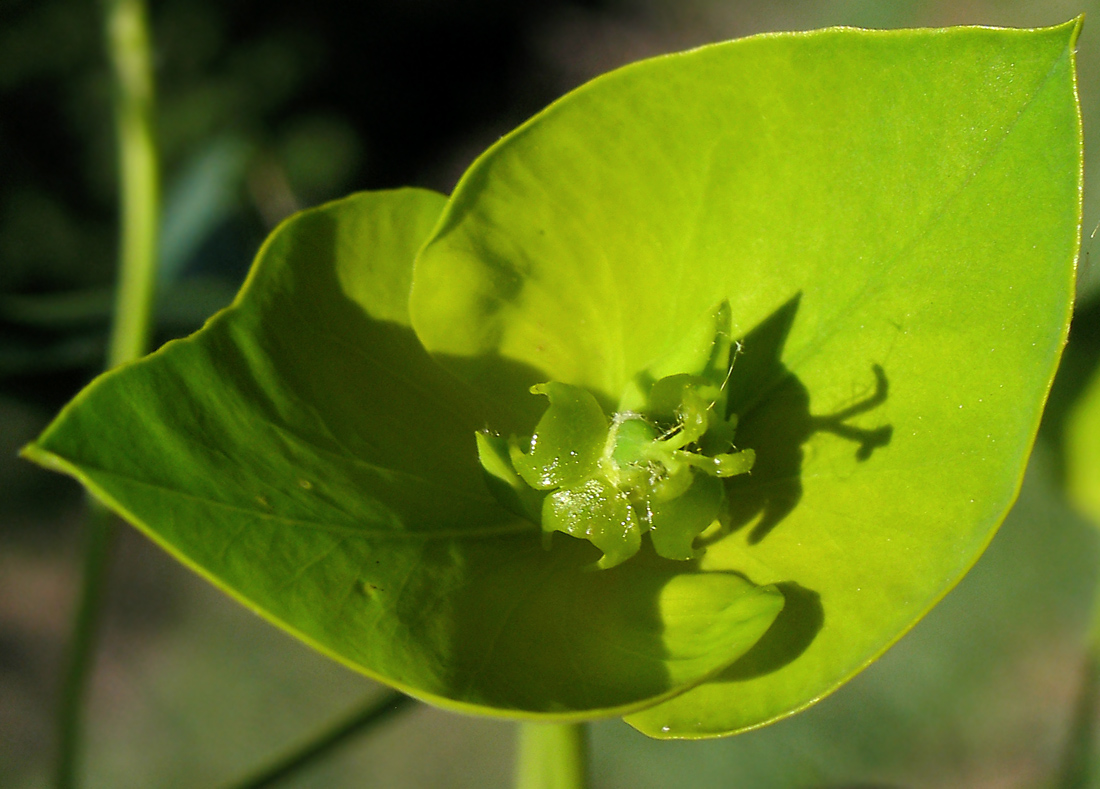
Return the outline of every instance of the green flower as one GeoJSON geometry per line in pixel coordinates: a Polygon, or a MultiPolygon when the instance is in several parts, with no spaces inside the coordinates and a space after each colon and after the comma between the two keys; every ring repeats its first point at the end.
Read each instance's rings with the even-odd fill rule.
{"type": "Polygon", "coordinates": [[[731,373],[728,303],[713,313],[714,335],[703,349],[704,367],[696,374],[680,373],[644,384],[644,398],[636,403],[641,387],[633,382],[609,422],[593,394],[573,385],[552,382],[533,386],[531,392],[548,396],[551,405],[536,426],[525,451],[514,436],[508,442],[487,432],[477,434],[478,451],[490,485],[503,505],[535,522],[541,522],[544,532],[558,531],[590,542],[604,553],[597,566],[604,569],[616,566],[639,552],[642,534],[649,531],[656,554],[667,559],[689,560],[699,555],[692,542],[709,529],[728,525],[725,486],[719,481],[750,471],[756,455],[751,449],[736,451],[733,441],[738,417],[726,413],[725,387],[731,373]]]}

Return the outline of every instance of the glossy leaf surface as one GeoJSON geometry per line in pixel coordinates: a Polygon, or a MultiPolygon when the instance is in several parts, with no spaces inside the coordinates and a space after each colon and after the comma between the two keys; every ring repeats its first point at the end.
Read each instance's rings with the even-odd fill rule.
{"type": "Polygon", "coordinates": [[[612,404],[724,300],[743,348],[729,383],[729,408],[740,417],[737,444],[757,452],[752,474],[728,481],[731,533],[710,538],[700,568],[744,573],[754,582],[780,584],[787,599],[785,611],[757,647],[713,681],[627,720],[653,736],[711,736],[760,725],[816,701],[880,654],[956,583],[983,550],[1014,499],[1066,332],[1079,234],[1081,160],[1071,24],[1037,31],[966,29],[874,32],[840,29],[753,38],[636,64],[592,82],[551,107],[489,150],[464,176],[417,263],[411,305],[413,324],[427,348],[475,386],[487,386],[478,366],[454,359],[505,357],[534,378],[492,382],[495,391],[548,379],[585,386],[612,404]]]}
{"type": "Polygon", "coordinates": [[[238,301],[197,334],[93,383],[27,452],[33,459],[76,475],[98,496],[186,563],[249,605],[339,660],[429,701],[469,711],[571,718],[622,712],[676,693],[729,664],[760,638],[783,605],[782,595],[726,572],[704,573],[650,557],[606,574],[586,570],[600,554],[586,543],[569,540],[545,551],[539,526],[502,508],[484,484],[474,433],[488,424],[508,424],[507,409],[480,400],[427,356],[408,327],[406,304],[414,254],[438,216],[445,198],[431,192],[408,190],[360,195],[295,216],[269,238],[238,301]]]}
{"type": "Polygon", "coordinates": [[[1080,221],[1080,142],[1070,25],[1045,30],[825,31],[747,39],[635,64],[583,86],[492,147],[465,175],[451,200],[420,191],[363,195],[297,216],[268,240],[241,298],[197,335],[92,384],[27,453],[69,472],[190,565],[270,617],[341,660],[429,700],[466,710],[575,719],[616,712],[652,736],[711,736],[756,726],[812,703],[876,657],[929,609],[976,560],[1014,499],[1067,328],[1080,221]],[[716,319],[728,317],[740,347],[722,394],[739,449],[754,450],[753,472],[722,480],[728,511],[690,547],[706,551],[695,561],[662,561],[649,545],[612,570],[589,571],[598,549],[557,533],[547,549],[499,449],[487,436],[532,435],[547,402],[528,388],[551,381],[586,388],[607,415],[642,396],[656,380],[706,367],[716,319]],[[502,507],[489,483],[515,499],[502,507]]]}

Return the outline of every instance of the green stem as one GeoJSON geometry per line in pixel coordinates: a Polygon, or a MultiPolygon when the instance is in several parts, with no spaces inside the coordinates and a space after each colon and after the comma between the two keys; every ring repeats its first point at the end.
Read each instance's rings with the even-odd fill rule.
{"type": "Polygon", "coordinates": [[[1078,696],[1062,760],[1061,771],[1056,784],[1059,789],[1084,789],[1092,785],[1097,765],[1097,733],[1098,695],[1100,691],[1100,586],[1094,594],[1092,618],[1078,696]]]}
{"type": "MultiPolygon", "coordinates": [[[[156,272],[156,252],[159,209],[159,178],[153,122],[154,92],[147,18],[143,0],[106,0],[104,8],[107,45],[114,82],[114,113],[118,139],[120,211],[119,277],[113,323],[107,353],[108,369],[135,359],[146,353],[150,335],[156,272]]],[[[96,637],[115,526],[113,516],[97,502],[90,502],[80,599],[77,604],[58,720],[58,751],[55,779],[57,789],[69,789],[76,785],[83,740],[82,710],[93,665],[96,637]]]]}
{"type": "Polygon", "coordinates": [[[54,784],[60,789],[69,789],[76,785],[77,769],[81,754],[82,730],[82,710],[92,665],[92,660],[101,611],[110,550],[114,538],[113,515],[96,502],[90,500],[85,536],[82,585],[74,619],[58,718],[58,752],[54,784]]]}
{"type": "Polygon", "coordinates": [[[391,693],[381,700],[373,700],[357,711],[327,728],[319,735],[278,758],[271,764],[243,780],[229,785],[226,789],[259,789],[272,786],[288,777],[345,742],[353,736],[364,732],[414,702],[412,698],[400,693],[391,693]]]}
{"type": "Polygon", "coordinates": [[[150,335],[156,273],[156,254],[159,208],[159,177],[153,119],[154,109],[154,92],[149,35],[144,0],[109,0],[106,6],[107,35],[115,82],[115,119],[118,136],[121,228],[120,273],[107,364],[109,368],[137,359],[146,352],[150,335]]]}
{"type": "Polygon", "coordinates": [[[563,724],[524,722],[519,725],[518,754],[516,764],[516,789],[584,789],[587,785],[587,724],[563,724]]]}

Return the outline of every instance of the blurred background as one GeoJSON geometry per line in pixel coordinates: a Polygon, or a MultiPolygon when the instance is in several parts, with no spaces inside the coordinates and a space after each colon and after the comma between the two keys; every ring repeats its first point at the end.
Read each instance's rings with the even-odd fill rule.
{"type": "MultiPolygon", "coordinates": [[[[355,190],[417,185],[448,192],[477,153],[544,105],[597,74],[640,58],[758,32],[830,26],[1050,25],[1089,12],[1079,44],[1079,76],[1086,131],[1086,222],[1078,307],[1071,339],[1019,502],[984,557],[958,588],[887,655],[842,689],[801,715],[731,739],[696,743],[654,743],[618,721],[592,727],[595,787],[1042,787],[1055,785],[1082,675],[1085,637],[1100,564],[1096,527],[1071,511],[1062,492],[1064,416],[1100,358],[1100,264],[1100,245],[1089,237],[1100,217],[1094,153],[1100,152],[1100,2],[985,0],[589,0],[363,0],[350,19],[337,3],[242,0],[152,0],[165,200],[157,342],[189,333],[232,298],[261,239],[287,213],[355,190]]],[[[86,0],[0,0],[0,787],[48,786],[59,677],[78,580],[83,496],[75,483],[16,459],[16,453],[103,364],[116,255],[116,159],[99,4],[86,0]]],[[[128,528],[120,534],[90,705],[86,787],[210,787],[237,778],[378,690],[371,682],[325,659],[226,599],[128,528]]],[[[510,783],[513,726],[414,706],[285,785],[296,787],[487,787],[510,783]]]]}

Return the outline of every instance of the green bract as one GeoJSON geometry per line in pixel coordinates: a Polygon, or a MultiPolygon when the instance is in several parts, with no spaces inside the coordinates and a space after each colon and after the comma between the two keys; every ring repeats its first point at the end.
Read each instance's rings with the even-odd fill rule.
{"type": "Polygon", "coordinates": [[[420,190],[360,194],[292,217],[267,240],[239,298],[195,335],[95,381],[25,454],[69,473],[187,564],[271,619],[345,663],[438,705],[493,714],[574,720],[616,714],[655,737],[714,736],[754,727],[813,703],[866,665],[915,623],[973,564],[1013,501],[1067,331],[1080,226],[1081,148],[1071,24],[1040,30],[823,31],[761,36],[636,63],[572,92],[492,147],[466,173],[450,199],[420,190]]]}

